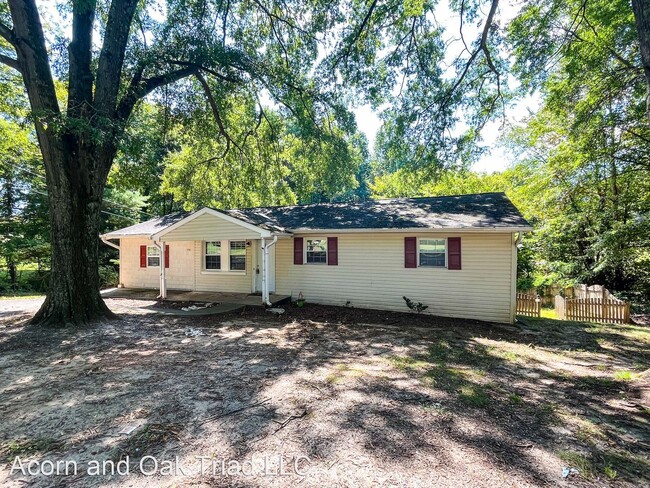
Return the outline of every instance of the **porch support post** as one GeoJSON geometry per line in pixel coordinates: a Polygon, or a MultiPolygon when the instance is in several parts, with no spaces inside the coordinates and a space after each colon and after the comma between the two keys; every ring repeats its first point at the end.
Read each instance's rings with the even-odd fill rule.
{"type": "Polygon", "coordinates": [[[264,238],[261,238],[260,241],[262,260],[261,266],[262,276],[262,303],[267,304],[268,284],[267,265],[266,265],[268,257],[267,252],[266,242],[264,238]]]}
{"type": "Polygon", "coordinates": [[[163,300],[167,298],[166,280],[165,269],[165,245],[164,241],[160,241],[159,243],[155,243],[160,250],[159,268],[160,270],[160,294],[159,298],[163,300]]]}

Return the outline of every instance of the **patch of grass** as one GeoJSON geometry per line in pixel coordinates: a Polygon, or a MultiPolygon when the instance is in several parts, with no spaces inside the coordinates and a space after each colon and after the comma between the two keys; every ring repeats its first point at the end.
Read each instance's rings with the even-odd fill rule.
{"type": "Polygon", "coordinates": [[[605,440],[606,436],[598,426],[591,421],[582,419],[578,419],[579,425],[576,431],[576,438],[586,444],[594,445],[597,440],[605,440]]]}
{"type": "Polygon", "coordinates": [[[625,478],[630,480],[639,481],[639,473],[646,473],[650,472],[650,461],[647,456],[634,454],[624,450],[619,450],[615,451],[609,451],[601,454],[602,464],[601,472],[610,479],[612,474],[617,478],[625,478]]]}
{"type": "Polygon", "coordinates": [[[555,312],[554,308],[542,308],[540,312],[541,312],[541,317],[547,319],[556,319],[557,321],[558,317],[555,312]]]}
{"type": "Polygon", "coordinates": [[[615,479],[616,478],[618,474],[616,470],[610,466],[605,466],[603,470],[605,476],[611,480],[615,479]]]}
{"type": "Polygon", "coordinates": [[[593,480],[595,478],[596,472],[595,468],[591,461],[581,454],[574,451],[562,450],[557,452],[558,457],[565,463],[567,467],[575,468],[579,471],[580,475],[589,480],[593,480]]]}
{"type": "Polygon", "coordinates": [[[512,351],[503,351],[501,352],[500,352],[499,356],[506,360],[510,362],[517,362],[520,357],[519,355],[512,351]]]}
{"type": "Polygon", "coordinates": [[[365,372],[362,368],[345,364],[340,364],[336,366],[335,371],[328,375],[325,379],[327,383],[332,384],[336,384],[340,383],[347,378],[364,376],[365,372]]]}
{"type": "Polygon", "coordinates": [[[42,454],[60,449],[64,446],[64,442],[62,441],[50,438],[36,438],[34,439],[30,439],[12,440],[0,445],[0,452],[6,455],[7,459],[12,459],[18,456],[27,456],[35,454],[42,454]]]}
{"type": "Polygon", "coordinates": [[[630,371],[617,371],[614,375],[614,376],[617,380],[624,381],[630,381],[636,378],[636,374],[630,371]]]}
{"type": "Polygon", "coordinates": [[[490,396],[486,392],[484,388],[479,385],[466,385],[461,388],[459,396],[459,400],[463,403],[471,407],[482,408],[486,407],[490,402],[490,396]]]}
{"type": "Polygon", "coordinates": [[[508,397],[509,402],[515,405],[521,405],[523,402],[523,397],[519,396],[521,395],[514,394],[510,394],[508,397]]]}
{"type": "Polygon", "coordinates": [[[619,478],[625,478],[638,481],[638,477],[639,473],[647,473],[650,468],[650,463],[646,457],[633,454],[626,451],[607,451],[595,452],[591,458],[574,451],[564,450],[557,452],[558,457],[563,460],[567,467],[573,467],[579,470],[581,475],[588,480],[592,480],[599,476],[603,476],[611,480],[619,478]]]}
{"type": "Polygon", "coordinates": [[[407,356],[392,356],[387,358],[391,364],[398,369],[403,371],[421,369],[430,367],[430,363],[426,361],[407,356]]]}
{"type": "Polygon", "coordinates": [[[467,383],[461,370],[453,368],[438,367],[425,372],[424,378],[431,386],[436,387],[449,392],[456,392],[467,383]]]}
{"type": "Polygon", "coordinates": [[[619,386],[617,382],[613,380],[608,378],[589,376],[578,377],[576,384],[576,387],[582,390],[602,391],[610,391],[618,388],[619,386]]]}
{"type": "Polygon", "coordinates": [[[0,295],[0,300],[8,300],[18,298],[23,298],[27,299],[34,298],[41,298],[45,296],[45,294],[36,294],[33,292],[11,292],[11,294],[4,295],[0,295]]]}

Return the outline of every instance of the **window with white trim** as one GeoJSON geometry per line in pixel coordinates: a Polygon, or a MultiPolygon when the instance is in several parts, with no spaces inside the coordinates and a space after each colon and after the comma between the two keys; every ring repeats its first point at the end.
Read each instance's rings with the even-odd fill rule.
{"type": "Polygon", "coordinates": [[[207,270],[221,270],[221,241],[205,241],[204,244],[204,268],[207,270]]]}
{"type": "Polygon", "coordinates": [[[229,244],[229,269],[233,271],[246,271],[246,241],[230,241],[229,244]]]}
{"type": "Polygon", "coordinates": [[[309,264],[327,264],[327,238],[319,238],[317,239],[307,239],[306,246],[306,257],[305,261],[309,264]]]}
{"type": "Polygon", "coordinates": [[[147,246],[147,267],[160,267],[160,249],[156,246],[147,246]]]}
{"type": "Polygon", "coordinates": [[[419,239],[419,246],[418,250],[419,258],[419,266],[424,267],[446,267],[446,239],[419,239]]]}

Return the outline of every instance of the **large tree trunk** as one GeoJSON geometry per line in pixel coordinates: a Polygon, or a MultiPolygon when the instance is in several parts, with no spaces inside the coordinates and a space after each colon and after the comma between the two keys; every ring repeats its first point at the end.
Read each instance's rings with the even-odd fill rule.
{"type": "Polygon", "coordinates": [[[639,41],[640,51],[647,87],[647,116],[650,122],[650,0],[632,0],[632,4],[639,41]]]}
{"type": "MultiPolygon", "coordinates": [[[[9,235],[12,235],[14,204],[15,206],[14,197],[14,176],[11,169],[7,168],[4,175],[4,200],[2,203],[3,211],[2,213],[5,218],[7,223],[4,231],[9,235]]],[[[4,255],[6,262],[11,288],[15,290],[17,282],[17,269],[11,251],[4,255]]]]}
{"type": "MultiPolygon", "coordinates": [[[[32,320],[33,323],[56,326],[84,325],[97,320],[115,317],[101,298],[99,290],[98,254],[101,202],[106,178],[103,176],[101,159],[108,156],[99,154],[101,150],[62,151],[56,150],[43,156],[48,160],[48,194],[50,206],[51,238],[51,276],[47,297],[42,307],[32,320]]],[[[49,147],[57,147],[56,143],[49,147]]]]}

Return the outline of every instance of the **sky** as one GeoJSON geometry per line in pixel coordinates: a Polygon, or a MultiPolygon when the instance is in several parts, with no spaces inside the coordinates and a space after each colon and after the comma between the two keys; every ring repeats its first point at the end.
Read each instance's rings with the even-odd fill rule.
{"type": "MultiPolygon", "coordinates": [[[[515,162],[511,153],[506,148],[499,146],[499,137],[502,132],[503,119],[487,123],[481,133],[482,141],[481,145],[487,149],[484,155],[471,166],[473,171],[491,173],[505,170],[515,162]]],[[[447,64],[457,57],[461,48],[458,39],[459,17],[448,9],[448,2],[443,0],[439,2],[435,12],[435,17],[444,27],[447,34],[445,40],[448,45],[447,64]]],[[[354,109],[358,127],[367,137],[372,152],[376,134],[382,124],[378,114],[368,104],[354,109]]],[[[516,103],[506,108],[506,123],[510,125],[521,124],[525,118],[538,109],[540,105],[539,93],[523,98],[516,103]]],[[[503,26],[516,15],[521,4],[517,5],[513,0],[501,1],[496,19],[499,24],[503,26]]],[[[476,39],[483,25],[475,25],[465,25],[464,33],[465,39],[476,39]]],[[[483,19],[488,15],[484,12],[483,19]]]]}

